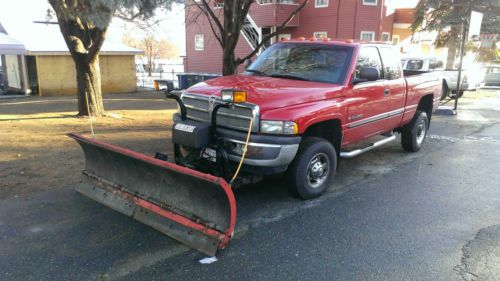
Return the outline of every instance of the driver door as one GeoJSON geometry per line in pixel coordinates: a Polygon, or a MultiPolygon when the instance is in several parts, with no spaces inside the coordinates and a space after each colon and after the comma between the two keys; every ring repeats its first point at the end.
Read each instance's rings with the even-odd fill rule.
{"type": "Polygon", "coordinates": [[[347,145],[369,137],[387,132],[391,130],[391,122],[387,122],[389,112],[387,105],[387,96],[390,92],[389,83],[383,76],[383,66],[379,51],[376,46],[363,46],[359,51],[357,62],[355,75],[357,75],[362,67],[373,67],[379,70],[380,76],[378,80],[359,83],[354,85],[347,97],[348,98],[347,119],[344,128],[344,132],[343,145],[347,145]]]}

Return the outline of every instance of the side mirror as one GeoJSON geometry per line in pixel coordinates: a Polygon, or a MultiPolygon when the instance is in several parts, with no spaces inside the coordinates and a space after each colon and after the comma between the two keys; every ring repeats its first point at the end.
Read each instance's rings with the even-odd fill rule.
{"type": "Polygon", "coordinates": [[[248,59],[244,61],[244,68],[246,69],[251,65],[253,61],[250,59],[248,59]]]}
{"type": "Polygon", "coordinates": [[[359,78],[355,78],[353,81],[353,84],[362,83],[360,82],[374,81],[378,80],[380,77],[380,73],[378,69],[374,67],[362,67],[359,73],[359,78]]]}

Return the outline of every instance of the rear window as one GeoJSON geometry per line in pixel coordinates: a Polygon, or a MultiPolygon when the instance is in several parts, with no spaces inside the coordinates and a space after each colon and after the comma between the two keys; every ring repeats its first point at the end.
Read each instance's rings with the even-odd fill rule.
{"type": "Polygon", "coordinates": [[[422,70],[424,63],[424,61],[422,60],[408,60],[408,61],[405,68],[407,70],[422,70]]]}
{"type": "Polygon", "coordinates": [[[383,73],[384,79],[390,80],[397,79],[401,77],[401,66],[400,61],[397,56],[395,51],[390,47],[381,47],[379,48],[382,59],[383,65],[383,73]]]}

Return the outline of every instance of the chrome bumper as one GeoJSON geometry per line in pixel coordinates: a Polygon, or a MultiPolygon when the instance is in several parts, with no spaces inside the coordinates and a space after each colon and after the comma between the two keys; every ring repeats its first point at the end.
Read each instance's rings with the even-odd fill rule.
{"type": "MultiPolygon", "coordinates": [[[[289,165],[293,160],[298,150],[301,137],[295,136],[291,137],[281,136],[272,136],[252,135],[248,144],[247,150],[243,164],[245,165],[261,167],[281,167],[289,165]]],[[[228,159],[235,162],[241,161],[241,157],[245,143],[246,134],[238,132],[221,129],[217,130],[219,136],[223,139],[228,147],[228,159]]]]}

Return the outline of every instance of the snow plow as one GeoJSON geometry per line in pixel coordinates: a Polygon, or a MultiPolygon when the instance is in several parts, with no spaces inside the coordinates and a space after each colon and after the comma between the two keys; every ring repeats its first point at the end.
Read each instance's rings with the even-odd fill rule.
{"type": "MultiPolygon", "coordinates": [[[[172,131],[172,137],[174,144],[175,163],[167,162],[168,156],[160,153],[152,157],[121,147],[72,133],[67,135],[79,143],[85,155],[85,168],[82,172],[84,178],[75,189],[80,193],[117,211],[135,219],[165,234],[194,249],[211,256],[215,255],[218,249],[224,249],[234,232],[236,219],[236,203],[229,181],[236,179],[243,160],[244,154],[234,175],[230,178],[229,170],[227,157],[220,147],[213,146],[214,153],[209,156],[216,159],[204,159],[206,163],[196,169],[190,168],[181,155],[181,145],[197,148],[205,147],[217,137],[210,123],[186,120],[186,110],[179,95],[167,94],[167,98],[173,98],[179,103],[180,113],[172,131]]],[[[221,103],[214,110],[215,114],[219,108],[228,108],[230,103],[221,103]]],[[[212,124],[217,122],[214,116],[212,124]]]]}
{"type": "Polygon", "coordinates": [[[203,173],[126,149],[74,134],[68,135],[77,141],[84,151],[86,163],[81,184],[75,189],[80,193],[115,210],[135,219],[195,249],[208,255],[215,255],[216,251],[225,247],[228,243],[234,231],[236,216],[236,206],[234,196],[228,183],[222,178],[203,173]]]}
{"type": "Polygon", "coordinates": [[[85,155],[85,168],[82,182],[75,188],[78,192],[90,198],[156,229],[165,234],[208,255],[215,255],[216,251],[225,247],[233,234],[236,220],[236,206],[234,196],[230,186],[224,179],[200,172],[126,149],[75,134],[67,135],[76,140],[82,148],[85,155]]]}

